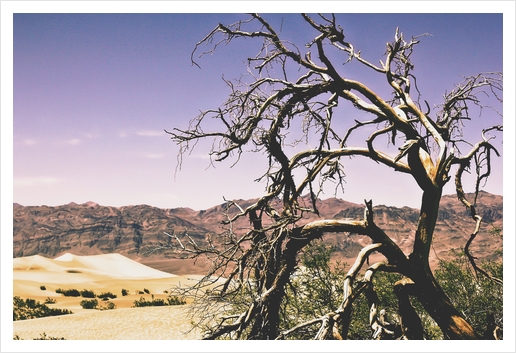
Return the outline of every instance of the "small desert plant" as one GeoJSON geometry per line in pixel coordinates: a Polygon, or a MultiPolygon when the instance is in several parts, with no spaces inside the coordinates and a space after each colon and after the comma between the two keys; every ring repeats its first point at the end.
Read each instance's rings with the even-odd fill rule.
{"type": "Polygon", "coordinates": [[[121,290],[122,296],[126,296],[130,293],[129,292],[127,289],[123,289],[121,290]]]}
{"type": "Polygon", "coordinates": [[[80,293],[82,297],[87,298],[95,298],[96,296],[96,294],[91,290],[87,290],[85,289],[80,292],[80,293]]]}
{"type": "MultiPolygon", "coordinates": [[[[39,338],[34,338],[34,340],[64,340],[66,339],[62,337],[60,338],[51,336],[47,336],[47,335],[44,331],[40,336],[39,338]]],[[[24,340],[18,335],[14,335],[13,340],[24,340]]]]}
{"type": "Polygon", "coordinates": [[[81,293],[76,289],[70,289],[64,290],[60,288],[58,289],[56,289],[56,293],[59,293],[65,296],[70,297],[80,297],[81,295],[81,293]]]}
{"type": "Polygon", "coordinates": [[[46,290],[46,286],[42,285],[40,287],[41,290],[46,290]]]}
{"type": "Polygon", "coordinates": [[[48,297],[45,300],[44,304],[55,304],[56,302],[56,300],[52,298],[48,297]]]}
{"type": "Polygon", "coordinates": [[[113,299],[114,299],[118,296],[117,295],[110,292],[106,292],[98,295],[98,298],[100,298],[104,300],[113,299]]]}
{"type": "Polygon", "coordinates": [[[176,296],[171,296],[173,297],[168,297],[167,300],[168,305],[182,305],[186,304],[186,301],[181,299],[180,298],[176,296]]]}
{"type": "Polygon", "coordinates": [[[138,307],[159,306],[178,305],[182,305],[187,303],[183,300],[179,299],[179,298],[175,296],[173,297],[168,297],[167,300],[161,299],[160,298],[156,299],[153,298],[150,302],[141,296],[139,300],[135,300],[134,303],[133,307],[138,307]]]}
{"type": "Polygon", "coordinates": [[[116,306],[113,302],[109,302],[108,300],[108,302],[104,304],[106,305],[100,306],[99,305],[98,310],[112,310],[116,308],[116,306]]]}
{"type": "Polygon", "coordinates": [[[144,288],[144,292],[147,294],[150,294],[150,291],[146,288],[144,288]]]}
{"type": "Polygon", "coordinates": [[[39,338],[34,338],[34,340],[65,340],[65,338],[63,337],[60,338],[51,336],[47,336],[47,335],[44,331],[40,336],[39,338]]]}
{"type": "Polygon", "coordinates": [[[82,300],[80,303],[83,309],[96,309],[98,305],[98,300],[94,299],[90,300],[82,300]]]}

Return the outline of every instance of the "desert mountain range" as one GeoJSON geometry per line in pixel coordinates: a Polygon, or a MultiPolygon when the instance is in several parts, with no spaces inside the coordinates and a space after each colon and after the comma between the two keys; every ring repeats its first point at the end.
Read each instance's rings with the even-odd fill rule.
{"type": "MultiPolygon", "coordinates": [[[[102,206],[92,202],[81,204],[72,203],[60,206],[24,206],[14,203],[13,234],[13,254],[14,258],[38,255],[53,258],[69,253],[77,255],[95,255],[117,253],[157,269],[175,274],[202,273],[207,264],[172,258],[166,251],[155,251],[157,244],[166,244],[170,239],[165,233],[183,235],[187,232],[191,236],[202,241],[206,235],[220,233],[223,229],[221,223],[225,218],[224,212],[226,204],[217,205],[206,210],[197,211],[187,208],[162,209],[146,205],[116,207],[102,206]]],[[[439,259],[450,259],[454,250],[463,247],[474,227],[468,212],[454,195],[444,195],[442,199],[431,257],[431,262],[434,267],[439,259]]],[[[483,227],[472,246],[473,254],[480,259],[495,259],[494,250],[502,248],[502,239],[491,234],[493,227],[503,228],[503,196],[480,192],[477,202],[477,210],[483,217],[483,227]]],[[[376,224],[395,240],[406,253],[410,250],[419,213],[417,209],[406,207],[399,208],[377,204],[374,208],[376,224]]],[[[367,237],[347,234],[327,234],[323,240],[336,246],[335,258],[351,263],[360,249],[370,241],[367,237]]],[[[335,198],[318,201],[320,218],[347,218],[362,219],[364,206],[335,198]]],[[[237,231],[250,226],[243,218],[236,226],[237,231]]],[[[236,200],[243,209],[256,200],[236,200]]],[[[316,219],[313,215],[305,221],[316,219]]]]}

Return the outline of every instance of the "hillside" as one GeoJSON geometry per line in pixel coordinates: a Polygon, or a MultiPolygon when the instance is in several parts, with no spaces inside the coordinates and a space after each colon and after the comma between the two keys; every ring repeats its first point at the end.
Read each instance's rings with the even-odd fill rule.
{"type": "MultiPolygon", "coordinates": [[[[214,234],[222,231],[221,221],[225,219],[224,211],[226,204],[218,205],[206,210],[197,211],[187,208],[162,209],[146,205],[116,207],[102,206],[92,202],[82,204],[72,203],[56,207],[42,206],[24,206],[14,203],[13,234],[13,257],[40,255],[53,258],[68,253],[79,255],[90,255],[118,253],[132,259],[172,273],[199,273],[206,267],[205,263],[174,259],[164,251],[155,251],[157,244],[166,244],[171,240],[164,232],[181,236],[186,233],[201,242],[207,234],[214,234]]],[[[453,249],[463,247],[473,229],[473,224],[466,209],[454,196],[447,195],[442,198],[434,245],[431,254],[431,261],[433,265],[440,259],[450,258],[453,249]]],[[[492,236],[489,231],[495,226],[501,228],[503,224],[503,197],[481,192],[477,201],[477,210],[483,217],[483,227],[472,246],[475,255],[480,259],[492,258],[495,249],[502,249],[502,238],[492,236]]],[[[375,209],[375,222],[391,236],[407,254],[411,246],[419,210],[406,207],[400,208],[382,205],[376,205],[375,209]]],[[[350,218],[359,219],[363,217],[363,206],[338,199],[331,198],[326,200],[320,200],[318,206],[321,218],[350,218]]],[[[324,241],[334,244],[337,250],[336,257],[349,263],[360,249],[369,242],[369,238],[357,235],[327,234],[324,241]]],[[[246,219],[242,219],[234,225],[235,232],[244,231],[249,225],[246,219]]],[[[249,205],[256,200],[237,200],[241,208],[249,205]]],[[[312,214],[306,221],[317,219],[312,214]]]]}

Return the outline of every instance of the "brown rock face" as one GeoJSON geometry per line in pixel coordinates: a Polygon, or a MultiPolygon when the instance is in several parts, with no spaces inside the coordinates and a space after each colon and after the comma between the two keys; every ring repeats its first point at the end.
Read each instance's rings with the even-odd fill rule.
{"type": "MultiPolygon", "coordinates": [[[[201,242],[207,234],[219,233],[222,229],[221,223],[225,218],[224,211],[226,204],[219,205],[206,210],[196,211],[186,208],[162,209],[145,205],[118,207],[101,206],[92,202],[78,205],[74,203],[55,207],[43,206],[22,206],[14,203],[13,236],[13,257],[36,255],[55,257],[67,252],[79,255],[90,255],[108,253],[119,253],[130,258],[166,271],[181,272],[182,263],[172,259],[166,251],[155,251],[157,244],[167,245],[171,240],[165,233],[182,236],[186,233],[201,242]]],[[[440,259],[450,259],[454,251],[464,246],[474,228],[474,224],[464,206],[454,196],[448,195],[442,198],[431,258],[431,263],[434,267],[440,259]]],[[[477,212],[483,216],[483,228],[471,246],[472,254],[480,259],[496,259],[495,250],[502,250],[502,239],[492,234],[494,227],[501,229],[503,225],[503,197],[481,192],[477,201],[477,212]]],[[[419,215],[418,210],[406,207],[401,208],[379,205],[374,207],[376,223],[408,254],[413,243],[413,237],[419,215]]],[[[336,246],[335,258],[351,264],[358,251],[371,241],[367,237],[350,234],[327,234],[323,240],[336,246]]],[[[318,202],[320,218],[345,218],[362,219],[364,206],[332,198],[318,202]]],[[[250,224],[245,220],[240,220],[235,226],[236,231],[244,231],[250,224]]],[[[204,268],[206,264],[195,265],[190,262],[183,262],[191,270],[204,268]]],[[[243,208],[251,204],[256,200],[238,200],[238,204],[243,208]]],[[[315,214],[305,221],[317,219],[315,214]]]]}

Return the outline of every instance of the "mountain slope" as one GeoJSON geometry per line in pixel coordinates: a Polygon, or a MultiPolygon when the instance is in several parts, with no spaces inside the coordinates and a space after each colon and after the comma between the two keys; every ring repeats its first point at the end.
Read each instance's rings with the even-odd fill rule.
{"type": "MultiPolygon", "coordinates": [[[[13,205],[13,257],[39,255],[55,257],[69,252],[78,255],[89,255],[118,253],[143,263],[155,262],[159,269],[177,273],[179,267],[186,263],[175,263],[171,269],[172,260],[167,252],[155,251],[157,244],[167,245],[171,240],[165,233],[180,235],[187,233],[196,240],[202,241],[208,233],[214,234],[222,231],[221,222],[226,219],[225,211],[227,204],[218,205],[206,210],[196,211],[188,208],[162,209],[146,205],[115,207],[101,206],[92,202],[78,205],[74,203],[54,207],[13,205]]],[[[449,259],[452,255],[452,250],[463,247],[475,227],[466,209],[454,196],[447,195],[442,198],[430,262],[435,265],[439,259],[449,259]]],[[[477,211],[483,215],[483,227],[472,246],[473,254],[480,259],[493,259],[494,250],[502,248],[502,238],[493,236],[490,232],[495,227],[501,228],[503,224],[503,197],[481,192],[477,201],[477,211]]],[[[379,205],[374,207],[376,223],[408,254],[413,243],[413,236],[419,214],[418,210],[406,207],[401,208],[379,205]]],[[[370,242],[369,238],[357,235],[327,234],[324,238],[326,242],[334,244],[337,250],[336,257],[350,263],[362,247],[370,242]]],[[[362,218],[364,206],[333,198],[317,202],[321,218],[362,218]]],[[[244,232],[250,225],[245,218],[233,225],[237,232],[244,232]]],[[[246,207],[257,200],[236,200],[241,207],[246,207]]],[[[305,221],[317,219],[317,215],[311,215],[305,221]]],[[[198,268],[207,265],[198,263],[198,268]]]]}

